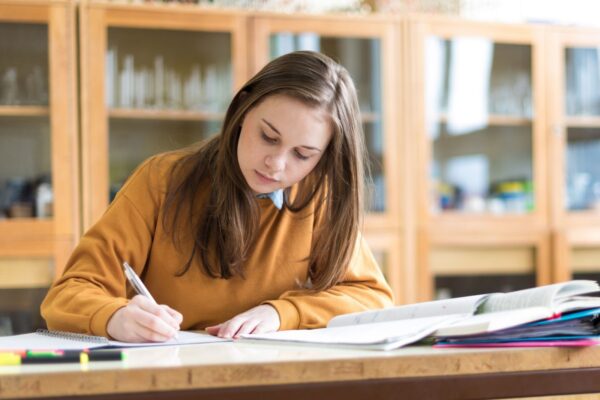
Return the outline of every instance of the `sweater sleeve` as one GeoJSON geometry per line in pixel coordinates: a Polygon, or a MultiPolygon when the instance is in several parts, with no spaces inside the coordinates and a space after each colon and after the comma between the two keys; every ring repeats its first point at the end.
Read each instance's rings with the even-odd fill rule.
{"type": "Polygon", "coordinates": [[[277,310],[281,321],[280,330],[320,328],[325,326],[330,319],[337,315],[389,306],[393,304],[392,292],[374,258],[365,240],[360,235],[347,272],[343,280],[328,290],[317,292],[308,292],[304,290],[297,290],[285,292],[276,300],[264,302],[271,305],[277,310]]]}
{"type": "Polygon", "coordinates": [[[158,214],[160,191],[154,182],[157,174],[153,169],[154,161],[150,159],[141,165],[130,177],[99,221],[81,238],[80,242],[72,254],[61,277],[54,282],[41,306],[42,315],[50,330],[59,330],[103,336],[107,336],[106,325],[115,311],[127,304],[125,278],[121,268],[121,263],[127,260],[140,275],[146,262],[152,240],[158,214]]]}

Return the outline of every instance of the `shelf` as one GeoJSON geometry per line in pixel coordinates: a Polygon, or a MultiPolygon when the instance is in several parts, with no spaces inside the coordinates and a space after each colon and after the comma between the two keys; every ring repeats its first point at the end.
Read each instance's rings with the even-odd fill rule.
{"type": "Polygon", "coordinates": [[[38,116],[45,117],[49,116],[49,106],[10,106],[0,105],[0,117],[4,116],[17,117],[33,117],[38,116]]]}
{"type": "MultiPolygon", "coordinates": [[[[519,116],[513,116],[493,114],[488,114],[488,126],[528,126],[532,124],[532,118],[519,116]]],[[[448,123],[448,118],[447,114],[442,114],[439,118],[439,123],[448,123]]]]}
{"type": "Polygon", "coordinates": [[[54,231],[54,223],[52,219],[20,218],[15,218],[13,219],[4,219],[0,220],[0,236],[5,240],[13,239],[18,240],[22,237],[46,237],[50,238],[53,237],[54,231]]]}
{"type": "Polygon", "coordinates": [[[221,121],[225,118],[225,113],[182,110],[168,110],[146,109],[130,109],[114,108],[109,110],[109,118],[134,119],[167,120],[207,121],[221,121]]]}
{"type": "Polygon", "coordinates": [[[574,128],[600,128],[600,116],[570,116],[565,118],[565,123],[567,127],[574,128]]]}

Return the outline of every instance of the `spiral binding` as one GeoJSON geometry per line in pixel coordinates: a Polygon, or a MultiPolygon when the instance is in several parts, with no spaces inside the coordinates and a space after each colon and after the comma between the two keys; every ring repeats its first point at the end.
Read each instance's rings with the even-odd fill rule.
{"type": "Polygon", "coordinates": [[[37,329],[36,333],[47,336],[59,338],[68,340],[85,342],[98,343],[109,344],[110,342],[106,337],[87,335],[83,334],[70,332],[58,331],[52,331],[45,329],[37,329]]]}

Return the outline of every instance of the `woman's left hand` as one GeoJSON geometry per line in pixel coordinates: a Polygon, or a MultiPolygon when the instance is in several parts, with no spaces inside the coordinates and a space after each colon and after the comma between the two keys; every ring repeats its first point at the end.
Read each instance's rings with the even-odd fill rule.
{"type": "Polygon", "coordinates": [[[280,326],[280,322],[279,315],[273,306],[267,305],[259,305],[243,313],[239,314],[233,318],[225,322],[215,326],[207,327],[206,330],[209,334],[223,338],[237,338],[243,334],[272,332],[278,330],[280,326]]]}

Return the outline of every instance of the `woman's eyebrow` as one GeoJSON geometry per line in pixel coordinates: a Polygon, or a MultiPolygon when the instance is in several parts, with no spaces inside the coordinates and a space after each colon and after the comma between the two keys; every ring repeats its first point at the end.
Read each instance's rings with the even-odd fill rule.
{"type": "MultiPolygon", "coordinates": [[[[263,118],[261,118],[261,122],[262,121],[267,125],[276,133],[280,136],[281,136],[281,134],[277,128],[275,128],[275,126],[265,119],[263,118]]],[[[311,150],[316,150],[314,151],[322,152],[322,150],[318,148],[310,146],[303,145],[299,147],[302,147],[311,150]]]]}
{"type": "Polygon", "coordinates": [[[266,124],[276,133],[281,136],[281,134],[278,129],[273,126],[270,122],[263,118],[260,119],[266,124]]]}

